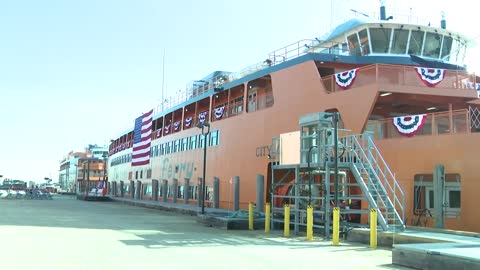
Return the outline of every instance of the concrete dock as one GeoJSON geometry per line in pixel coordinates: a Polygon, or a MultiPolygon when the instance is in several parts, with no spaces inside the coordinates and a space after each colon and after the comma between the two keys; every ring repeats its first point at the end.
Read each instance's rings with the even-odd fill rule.
{"type": "MultiPolygon", "coordinates": [[[[418,269],[480,269],[480,234],[445,230],[436,230],[424,228],[415,228],[413,227],[401,232],[378,232],[378,246],[388,248],[392,248],[392,264],[418,269]]],[[[113,198],[114,201],[144,207],[177,212],[198,216],[197,221],[207,225],[227,230],[236,229],[246,229],[247,225],[246,220],[223,218],[234,213],[234,211],[220,209],[206,208],[206,215],[198,215],[200,208],[192,205],[167,203],[144,200],[135,200],[127,198],[113,198]]],[[[369,229],[356,228],[349,231],[345,237],[348,242],[355,242],[368,245],[369,241],[369,229]]],[[[263,218],[256,220],[255,228],[262,229],[263,218]]]]}

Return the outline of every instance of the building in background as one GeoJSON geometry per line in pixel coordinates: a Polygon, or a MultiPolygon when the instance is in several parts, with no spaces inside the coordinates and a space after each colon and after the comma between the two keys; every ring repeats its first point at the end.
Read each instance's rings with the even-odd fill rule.
{"type": "Polygon", "coordinates": [[[108,154],[108,148],[105,146],[94,145],[88,145],[83,152],[74,152],[72,151],[60,161],[59,180],[61,191],[74,192],[77,180],[89,180],[94,181],[103,180],[105,171],[106,158],[108,154]]]}

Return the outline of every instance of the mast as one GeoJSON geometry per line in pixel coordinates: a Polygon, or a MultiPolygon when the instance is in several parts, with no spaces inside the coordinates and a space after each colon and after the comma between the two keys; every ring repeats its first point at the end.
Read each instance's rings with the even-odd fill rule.
{"type": "Polygon", "coordinates": [[[161,105],[162,111],[163,112],[164,110],[165,99],[164,94],[164,88],[165,82],[164,84],[165,78],[165,47],[164,50],[163,56],[162,73],[162,97],[161,101],[162,107],[161,105]]]}

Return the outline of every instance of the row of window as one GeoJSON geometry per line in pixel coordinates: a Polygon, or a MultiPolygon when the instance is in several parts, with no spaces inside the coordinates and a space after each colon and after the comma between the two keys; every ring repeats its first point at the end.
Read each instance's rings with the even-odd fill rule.
{"type": "MultiPolygon", "coordinates": [[[[177,190],[176,195],[173,189],[173,185],[168,185],[167,192],[167,198],[174,198],[175,194],[177,199],[183,199],[185,194],[185,187],[182,185],[177,186],[177,190]]],[[[188,189],[189,195],[189,199],[194,200],[198,199],[198,194],[201,186],[189,186],[188,189]]],[[[153,197],[153,186],[150,184],[143,184],[143,190],[142,194],[144,196],[153,197]]],[[[207,201],[213,201],[213,197],[214,191],[213,186],[206,186],[206,190],[205,199],[207,201]]],[[[131,191],[130,184],[124,184],[123,189],[124,195],[129,193],[131,191]]],[[[162,198],[163,189],[163,185],[159,185],[158,190],[158,198],[162,198]]],[[[121,187],[117,182],[117,195],[121,195],[121,187]]]]}
{"type": "MultiPolygon", "coordinates": [[[[180,152],[193,150],[204,147],[204,135],[200,134],[201,135],[194,135],[187,137],[168,142],[153,146],[150,149],[150,157],[155,157],[180,152]]],[[[207,146],[215,146],[219,145],[219,130],[215,130],[210,132],[207,137],[207,146]]],[[[131,153],[113,158],[110,165],[113,166],[126,163],[131,162],[131,153]]]]}

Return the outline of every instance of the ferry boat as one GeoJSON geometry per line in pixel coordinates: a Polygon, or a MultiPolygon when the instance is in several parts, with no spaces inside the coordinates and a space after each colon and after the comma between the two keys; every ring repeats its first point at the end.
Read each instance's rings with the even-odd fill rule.
{"type": "Polygon", "coordinates": [[[183,94],[137,119],[137,132],[133,127],[113,139],[109,147],[108,182],[110,195],[193,204],[197,204],[204,173],[206,189],[206,206],[228,209],[246,209],[249,202],[255,202],[258,195],[271,204],[278,215],[281,211],[281,204],[288,202],[295,204],[299,217],[294,221],[301,224],[306,199],[315,206],[314,213],[328,222],[333,194],[345,212],[352,214],[347,220],[367,224],[369,208],[381,208],[379,221],[388,230],[390,225],[439,227],[480,232],[480,216],[476,212],[476,190],[480,189],[477,173],[480,144],[480,102],[478,94],[480,79],[465,68],[464,62],[470,39],[448,29],[443,18],[440,27],[399,22],[388,18],[382,5],[379,19],[354,18],[340,25],[321,38],[299,41],[270,53],[266,59],[239,72],[216,71],[200,80],[193,81],[183,94]],[[321,135],[312,135],[308,128],[313,126],[318,134],[337,134],[335,155],[326,160],[321,158],[324,149],[321,135]],[[335,164],[341,188],[334,188],[335,164]],[[142,146],[134,151],[135,143],[143,141],[142,146]],[[202,132],[206,134],[206,156],[202,132]],[[337,129],[331,120],[338,116],[337,129]],[[257,187],[259,174],[265,178],[257,187]],[[235,202],[235,189],[239,196],[239,203],[235,202]],[[307,144],[302,139],[313,138],[307,144]]]}

